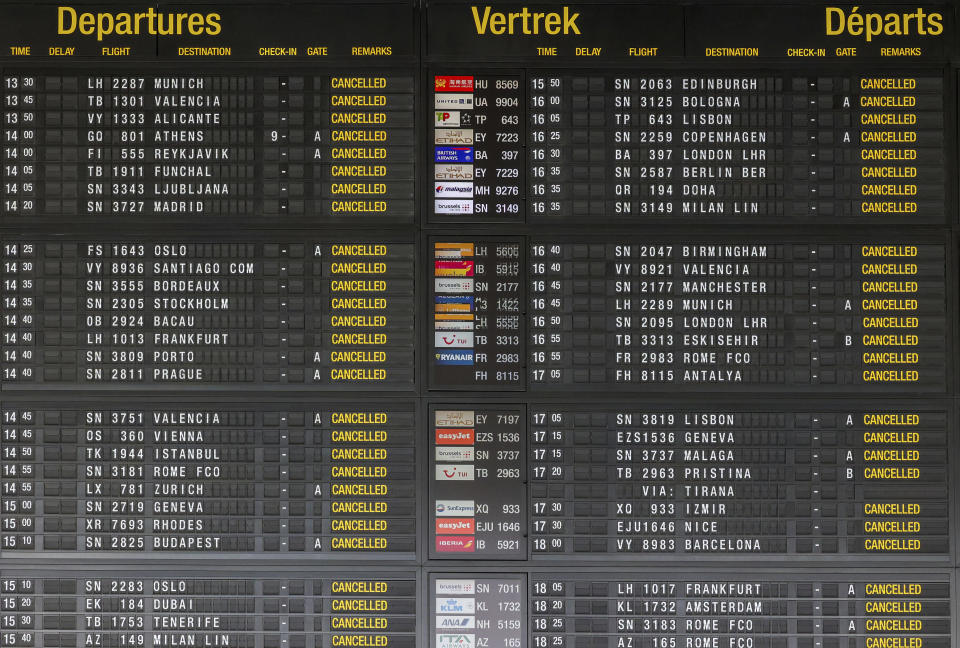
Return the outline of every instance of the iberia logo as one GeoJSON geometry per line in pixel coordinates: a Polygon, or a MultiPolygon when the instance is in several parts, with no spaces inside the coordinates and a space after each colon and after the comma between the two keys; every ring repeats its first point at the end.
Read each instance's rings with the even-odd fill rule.
{"type": "Polygon", "coordinates": [[[471,536],[445,536],[436,538],[436,550],[439,552],[447,552],[470,553],[475,552],[475,539],[471,536]]]}
{"type": "Polygon", "coordinates": [[[436,445],[473,445],[475,442],[475,432],[473,429],[451,428],[437,428],[435,433],[436,445]]]}
{"type": "Polygon", "coordinates": [[[445,518],[436,520],[436,533],[449,535],[454,534],[475,534],[475,518],[445,518]]]}

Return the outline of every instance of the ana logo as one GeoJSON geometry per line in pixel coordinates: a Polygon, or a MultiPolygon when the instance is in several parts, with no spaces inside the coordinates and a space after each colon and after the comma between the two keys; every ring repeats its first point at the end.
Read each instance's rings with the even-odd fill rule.
{"type": "Polygon", "coordinates": [[[439,481],[474,481],[474,468],[473,464],[444,464],[435,466],[436,472],[436,479],[439,481]]]}
{"type": "Polygon", "coordinates": [[[469,446],[475,444],[475,433],[474,429],[458,428],[437,428],[435,432],[435,443],[439,446],[469,446]]]}
{"type": "Polygon", "coordinates": [[[475,616],[436,616],[435,628],[439,629],[456,628],[467,629],[471,629],[475,627],[475,616]]]}
{"type": "Polygon", "coordinates": [[[475,634],[443,634],[439,633],[435,635],[436,637],[436,648],[474,648],[475,642],[475,634]]]}
{"type": "Polygon", "coordinates": [[[472,518],[444,518],[435,520],[435,530],[437,534],[444,535],[475,534],[475,520],[472,518]]]}
{"type": "Polygon", "coordinates": [[[436,614],[475,614],[475,599],[471,598],[436,598],[436,614]]]}
{"type": "Polygon", "coordinates": [[[455,596],[476,594],[475,580],[470,579],[465,580],[459,579],[437,579],[435,582],[435,593],[438,595],[450,595],[455,596]]]}
{"type": "Polygon", "coordinates": [[[441,516],[454,517],[473,516],[475,512],[475,502],[472,500],[437,500],[435,503],[436,516],[441,516]]]}

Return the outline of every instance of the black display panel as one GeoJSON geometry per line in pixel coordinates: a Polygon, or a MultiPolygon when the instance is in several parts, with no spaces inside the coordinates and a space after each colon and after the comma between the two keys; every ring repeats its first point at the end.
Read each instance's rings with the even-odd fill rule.
{"type": "Polygon", "coordinates": [[[180,388],[187,386],[227,386],[240,389],[268,385],[321,389],[410,389],[414,382],[414,316],[410,297],[413,291],[414,247],[409,241],[305,239],[173,239],[156,235],[137,239],[91,239],[80,240],[11,238],[4,240],[5,384],[47,387],[180,388]]]}
{"type": "Polygon", "coordinates": [[[187,406],[181,403],[132,404],[128,400],[77,404],[55,408],[43,403],[3,403],[2,413],[5,438],[2,485],[4,492],[2,554],[188,554],[302,556],[342,561],[344,555],[363,555],[365,560],[415,557],[417,520],[415,414],[413,403],[353,403],[242,405],[206,401],[187,406]]]}
{"type": "Polygon", "coordinates": [[[0,645],[20,648],[199,646],[281,648],[938,648],[956,645],[958,383],[960,41],[956,2],[873,4],[592,1],[577,3],[405,0],[131,4],[0,1],[0,645]]]}
{"type": "Polygon", "coordinates": [[[394,574],[291,572],[257,573],[200,573],[184,576],[181,572],[121,570],[114,573],[67,571],[57,574],[34,570],[11,569],[3,572],[4,617],[2,621],[5,646],[90,645],[117,646],[202,646],[279,647],[296,645],[323,648],[349,644],[415,647],[417,582],[415,573],[394,574]]]}

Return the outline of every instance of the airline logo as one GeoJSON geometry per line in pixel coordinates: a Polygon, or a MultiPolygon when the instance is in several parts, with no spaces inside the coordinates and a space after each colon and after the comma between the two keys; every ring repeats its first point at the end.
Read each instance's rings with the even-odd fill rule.
{"type": "Polygon", "coordinates": [[[474,319],[474,315],[470,313],[462,313],[456,312],[452,313],[446,312],[435,312],[434,317],[434,321],[467,321],[472,322],[474,319]]]}
{"type": "Polygon", "coordinates": [[[470,182],[437,182],[435,185],[435,197],[449,197],[472,198],[474,194],[474,185],[470,182]]]}
{"type": "MultiPolygon", "coordinates": [[[[474,331],[474,321],[449,321],[443,320],[441,321],[435,321],[434,327],[435,331],[474,331]]],[[[472,351],[461,352],[462,353],[468,353],[470,360],[469,364],[473,364],[473,355],[472,351]]],[[[449,354],[453,352],[441,352],[437,354],[438,359],[442,353],[449,354]]]]}
{"type": "Polygon", "coordinates": [[[473,446],[467,447],[459,447],[455,446],[451,447],[442,446],[435,448],[436,461],[441,462],[472,462],[475,458],[473,446]]]}
{"type": "Polygon", "coordinates": [[[475,441],[475,430],[471,428],[442,428],[438,427],[435,431],[435,445],[473,445],[475,441]]]}
{"type": "Polygon", "coordinates": [[[464,277],[473,277],[474,271],[474,262],[471,260],[435,260],[435,277],[453,276],[464,277]]]}
{"type": "Polygon", "coordinates": [[[435,180],[452,180],[456,181],[465,180],[473,180],[474,174],[472,164],[435,164],[435,180]]]}
{"type": "Polygon", "coordinates": [[[465,163],[472,164],[474,160],[474,154],[473,147],[469,146],[435,146],[435,163],[449,163],[453,164],[460,163],[465,163]]]}
{"type": "Polygon", "coordinates": [[[435,91],[450,92],[474,92],[474,76],[435,76],[435,91]]]}
{"type": "Polygon", "coordinates": [[[435,298],[435,312],[472,312],[474,307],[474,297],[471,295],[437,295],[435,298]]]}
{"type": "Polygon", "coordinates": [[[471,615],[475,614],[475,598],[435,598],[436,614],[464,614],[471,615]]]}
{"type": "Polygon", "coordinates": [[[437,93],[433,96],[435,97],[434,108],[437,110],[445,109],[460,110],[469,110],[473,109],[473,94],[465,93],[437,93]]]}
{"type": "Polygon", "coordinates": [[[435,622],[435,628],[440,629],[458,628],[467,629],[471,629],[475,628],[475,616],[437,616],[435,622]]]}
{"type": "Polygon", "coordinates": [[[436,481],[474,481],[474,464],[445,464],[435,466],[436,472],[436,481]]]}
{"type": "Polygon", "coordinates": [[[435,200],[434,214],[472,214],[474,209],[473,200],[435,200]]]}
{"type": "Polygon", "coordinates": [[[440,595],[454,596],[471,595],[476,594],[476,589],[475,580],[469,579],[465,580],[461,579],[437,579],[435,582],[435,594],[440,595]]]}
{"type": "Polygon", "coordinates": [[[435,127],[459,127],[461,124],[461,118],[460,111],[456,110],[437,110],[435,113],[435,127]]]}
{"type": "Polygon", "coordinates": [[[435,364],[439,365],[456,366],[469,366],[474,365],[474,352],[470,350],[468,351],[443,351],[435,353],[435,364]]]}
{"type": "Polygon", "coordinates": [[[471,553],[475,552],[475,540],[473,536],[437,536],[435,540],[435,544],[437,552],[464,553],[471,553]]]}
{"type": "Polygon", "coordinates": [[[474,142],[474,133],[472,129],[454,129],[435,129],[435,145],[472,145],[474,142]]]}
{"type": "Polygon", "coordinates": [[[435,500],[435,510],[436,516],[447,517],[452,517],[473,516],[475,513],[475,500],[435,500]]]}
{"type": "MultiPolygon", "coordinates": [[[[434,244],[434,252],[435,258],[453,258],[470,257],[474,256],[474,243],[456,243],[438,242],[434,244]]],[[[472,183],[438,183],[441,184],[463,184],[472,187],[472,183]]]]}
{"type": "Polygon", "coordinates": [[[472,348],[474,344],[473,332],[435,332],[435,348],[472,348]]]}
{"type": "Polygon", "coordinates": [[[475,634],[448,634],[436,633],[436,648],[475,648],[475,634]]]}
{"type": "Polygon", "coordinates": [[[474,291],[474,280],[471,278],[435,278],[434,292],[439,293],[466,293],[474,291]]]}
{"type": "Polygon", "coordinates": [[[435,425],[438,427],[473,427],[475,424],[475,412],[471,410],[435,410],[435,425]]]}
{"type": "Polygon", "coordinates": [[[471,534],[475,534],[475,522],[474,518],[442,518],[435,521],[435,529],[437,534],[444,535],[471,534]]]}

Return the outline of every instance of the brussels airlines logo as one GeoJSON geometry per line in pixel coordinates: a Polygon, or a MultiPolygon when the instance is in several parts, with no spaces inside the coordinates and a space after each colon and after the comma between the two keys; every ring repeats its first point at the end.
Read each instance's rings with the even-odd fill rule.
{"type": "Polygon", "coordinates": [[[471,462],[475,460],[474,447],[456,447],[458,446],[449,447],[445,446],[435,447],[435,457],[437,462],[471,462]]]}
{"type": "Polygon", "coordinates": [[[458,596],[475,594],[476,590],[475,580],[445,579],[437,579],[435,583],[435,593],[439,595],[458,596]]]}

